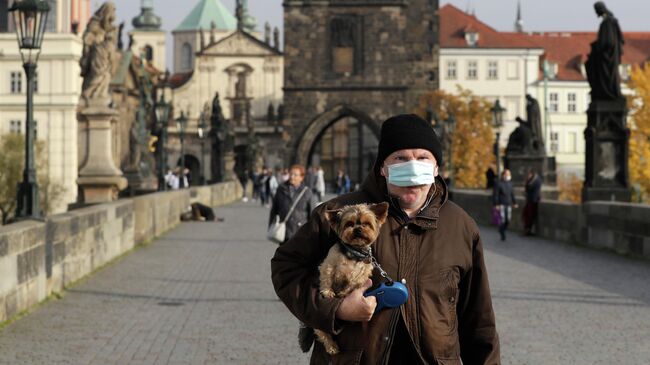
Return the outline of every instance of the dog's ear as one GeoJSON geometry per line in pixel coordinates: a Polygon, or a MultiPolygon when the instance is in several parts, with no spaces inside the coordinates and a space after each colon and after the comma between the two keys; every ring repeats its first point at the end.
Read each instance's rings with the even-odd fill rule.
{"type": "Polygon", "coordinates": [[[325,216],[326,220],[330,223],[331,228],[336,228],[340,222],[342,209],[338,209],[336,210],[329,210],[325,211],[325,216]]]}
{"type": "Polygon", "coordinates": [[[380,225],[384,223],[387,218],[389,205],[387,202],[381,202],[383,203],[373,204],[369,206],[369,210],[373,212],[377,218],[378,222],[380,225]]]}

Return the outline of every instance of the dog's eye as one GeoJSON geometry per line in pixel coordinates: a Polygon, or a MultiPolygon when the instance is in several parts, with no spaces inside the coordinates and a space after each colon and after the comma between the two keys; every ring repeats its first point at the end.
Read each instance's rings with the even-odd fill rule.
{"type": "Polygon", "coordinates": [[[345,228],[349,228],[354,226],[354,222],[349,221],[347,222],[346,222],[344,226],[345,228]]]}
{"type": "Polygon", "coordinates": [[[372,225],[368,222],[364,222],[363,221],[362,226],[366,227],[370,227],[372,225]]]}

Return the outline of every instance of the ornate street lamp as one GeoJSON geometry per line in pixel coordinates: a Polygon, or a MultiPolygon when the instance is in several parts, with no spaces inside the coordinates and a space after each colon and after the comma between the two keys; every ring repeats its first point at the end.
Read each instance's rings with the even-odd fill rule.
{"type": "Polygon", "coordinates": [[[185,185],[185,175],[184,171],[185,167],[184,141],[184,129],[187,123],[187,119],[184,111],[181,111],[180,117],[176,120],[176,124],[179,135],[181,147],[181,154],[179,184],[180,189],[187,187],[185,185]]]}
{"type": "Polygon", "coordinates": [[[167,157],[165,148],[167,143],[167,131],[169,116],[171,105],[165,101],[164,91],[162,91],[159,99],[154,108],[156,117],[157,127],[160,132],[160,136],[158,156],[159,160],[158,177],[159,184],[158,189],[159,191],[163,191],[167,190],[167,185],[165,181],[165,176],[167,165],[167,157]]]}
{"type": "Polygon", "coordinates": [[[506,110],[505,108],[501,107],[499,99],[497,99],[494,105],[490,110],[492,112],[493,120],[493,128],[496,133],[496,140],[494,146],[494,152],[496,156],[497,180],[500,179],[500,150],[499,145],[500,135],[501,129],[503,125],[503,115],[506,110]]]}
{"type": "Polygon", "coordinates": [[[50,8],[46,1],[34,0],[24,0],[22,1],[14,1],[12,6],[9,10],[12,16],[22,60],[27,79],[27,95],[25,161],[23,176],[23,181],[18,188],[16,218],[38,218],[42,216],[39,205],[39,198],[34,158],[34,143],[35,131],[33,117],[33,108],[34,78],[48,15],[50,8]]]}
{"type": "Polygon", "coordinates": [[[202,185],[205,185],[205,178],[203,173],[205,169],[204,160],[205,153],[204,148],[204,142],[206,127],[206,123],[205,121],[206,117],[204,112],[201,112],[199,119],[198,130],[198,136],[200,140],[201,148],[201,162],[200,181],[202,185]]]}
{"type": "Polygon", "coordinates": [[[450,179],[450,188],[453,184],[453,158],[452,160],[453,137],[456,125],[456,119],[454,114],[448,111],[448,117],[445,121],[446,133],[448,141],[448,166],[447,170],[451,176],[450,179]]]}

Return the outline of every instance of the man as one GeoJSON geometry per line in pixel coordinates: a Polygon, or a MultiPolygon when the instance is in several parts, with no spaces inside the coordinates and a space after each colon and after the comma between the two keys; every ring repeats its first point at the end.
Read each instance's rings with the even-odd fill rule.
{"type": "Polygon", "coordinates": [[[537,224],[538,204],[541,199],[542,178],[532,168],[528,170],[527,179],[525,183],[526,204],[523,211],[524,229],[524,235],[533,235],[533,226],[535,226],[536,232],[539,228],[537,224]]]}
{"type": "Polygon", "coordinates": [[[501,179],[496,184],[494,188],[493,201],[493,205],[500,211],[501,217],[501,222],[499,226],[499,232],[501,237],[501,241],[506,241],[506,231],[512,216],[512,208],[517,208],[518,206],[515,199],[513,186],[511,180],[511,172],[506,168],[501,175],[501,179]]]}
{"type": "MultiPolygon", "coordinates": [[[[458,206],[447,200],[447,187],[437,173],[439,161],[443,161],[441,145],[430,124],[416,115],[398,115],[383,122],[375,167],[358,191],[340,196],[317,208],[308,223],[301,227],[294,237],[277,250],[271,263],[273,283],[277,294],[293,314],[307,326],[332,333],[342,352],[330,358],[319,341],[314,344],[311,364],[341,363],[382,364],[461,364],[496,364],[500,362],[499,345],[479,230],[473,220],[458,206]],[[385,309],[375,313],[376,297],[363,297],[364,288],[354,291],[344,298],[323,298],[319,293],[317,285],[318,266],[337,239],[324,218],[324,211],[358,203],[377,203],[384,201],[390,202],[389,216],[373,246],[373,254],[383,269],[395,280],[405,279],[410,297],[401,308],[385,309]]],[[[383,280],[375,268],[372,283],[378,284],[383,280]]]]}

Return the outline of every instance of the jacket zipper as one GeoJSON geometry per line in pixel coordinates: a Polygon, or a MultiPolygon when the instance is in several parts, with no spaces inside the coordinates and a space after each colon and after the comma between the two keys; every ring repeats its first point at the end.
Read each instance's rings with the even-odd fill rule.
{"type": "Polygon", "coordinates": [[[389,326],[389,337],[388,341],[381,358],[380,364],[387,364],[388,360],[389,360],[390,350],[394,341],[395,332],[396,328],[396,323],[398,318],[400,314],[400,310],[393,310],[394,314],[392,315],[391,320],[389,326]]]}

